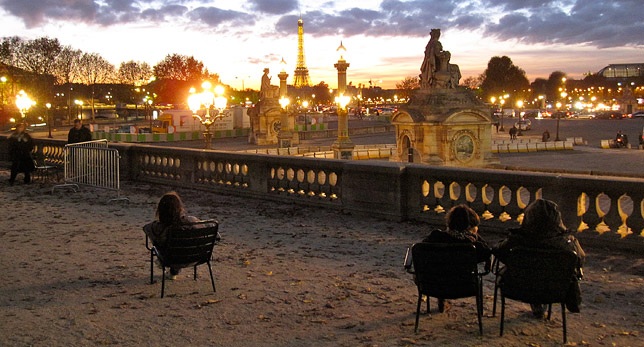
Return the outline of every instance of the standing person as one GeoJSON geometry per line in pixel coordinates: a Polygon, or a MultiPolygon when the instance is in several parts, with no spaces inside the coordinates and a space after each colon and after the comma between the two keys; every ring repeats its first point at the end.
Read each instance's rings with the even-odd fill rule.
{"type": "MultiPolygon", "coordinates": [[[[156,213],[156,220],[147,224],[143,227],[144,232],[150,239],[159,252],[163,255],[167,240],[167,231],[170,226],[199,222],[200,220],[193,216],[186,216],[182,201],[179,195],[176,192],[172,191],[163,195],[157,206],[156,213]]],[[[180,271],[180,268],[170,268],[169,274],[166,274],[166,278],[173,280],[176,279],[180,271]]]]}
{"type": "MultiPolygon", "coordinates": [[[[491,252],[502,262],[506,261],[512,248],[520,246],[541,249],[571,250],[577,252],[579,272],[585,260],[585,254],[578,241],[564,225],[561,218],[561,214],[555,202],[542,199],[537,199],[525,208],[522,225],[518,228],[509,230],[510,235],[491,252]]],[[[579,312],[579,306],[581,302],[581,294],[578,283],[571,287],[567,296],[565,306],[572,312],[579,312]]],[[[545,311],[546,305],[530,305],[535,318],[543,318],[545,311]]],[[[502,269],[500,275],[502,279],[502,269]]]]}
{"type": "Polygon", "coordinates": [[[550,134],[548,130],[546,129],[542,135],[542,142],[548,142],[550,138],[550,134]]]}
{"type": "Polygon", "coordinates": [[[31,181],[31,172],[35,170],[35,166],[32,158],[31,153],[34,148],[34,143],[32,138],[26,131],[26,123],[18,123],[14,132],[10,137],[8,143],[10,159],[12,163],[9,182],[12,186],[15,181],[17,174],[21,172],[24,173],[24,183],[29,184],[31,181]]]}
{"type": "Polygon", "coordinates": [[[516,139],[516,135],[517,131],[516,125],[515,127],[514,125],[510,128],[509,133],[511,140],[516,139]]]}
{"type": "Polygon", "coordinates": [[[76,118],[74,121],[74,127],[69,130],[68,137],[68,142],[69,144],[81,142],[91,141],[92,139],[91,133],[89,129],[84,126],[81,119],[76,118]]]}
{"type": "MultiPolygon", "coordinates": [[[[459,205],[450,209],[446,215],[446,230],[444,231],[437,229],[431,231],[422,241],[428,243],[473,243],[476,247],[476,252],[477,262],[481,263],[485,262],[487,267],[489,267],[491,250],[487,243],[477,232],[480,219],[477,213],[469,207],[465,205],[459,205]]],[[[438,298],[438,308],[441,313],[449,310],[450,306],[448,301],[444,299],[438,298]]]]}

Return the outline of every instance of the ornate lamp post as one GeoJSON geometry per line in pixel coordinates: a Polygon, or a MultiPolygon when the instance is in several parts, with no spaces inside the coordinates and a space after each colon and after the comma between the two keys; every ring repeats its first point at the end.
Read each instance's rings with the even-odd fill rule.
{"type": "MultiPolygon", "coordinates": [[[[205,142],[205,149],[211,149],[211,144],[212,136],[211,127],[215,121],[224,117],[223,111],[224,111],[227,105],[227,100],[224,95],[224,89],[221,85],[214,88],[214,93],[210,91],[212,85],[208,82],[204,82],[201,87],[205,90],[201,93],[194,93],[188,97],[188,104],[193,113],[193,117],[197,118],[205,128],[204,136],[205,142]],[[199,114],[199,113],[203,113],[203,117],[199,114]]],[[[194,92],[192,88],[190,92],[194,92]]]]}
{"type": "Polygon", "coordinates": [[[15,103],[21,114],[21,119],[25,119],[26,113],[30,108],[36,104],[36,102],[30,99],[26,92],[23,91],[25,90],[21,90],[16,97],[16,99],[15,103]]]}
{"type": "Polygon", "coordinates": [[[282,67],[282,71],[277,75],[280,80],[280,97],[279,102],[282,108],[281,113],[281,118],[280,122],[281,124],[278,136],[279,147],[283,148],[289,147],[292,145],[293,133],[292,134],[289,120],[288,107],[290,101],[287,97],[287,77],[289,76],[285,71],[284,66],[285,68],[286,63],[282,57],[282,61],[280,63],[282,67]]]}
{"type": "Polygon", "coordinates": [[[51,103],[47,103],[46,105],[47,111],[47,115],[48,133],[48,138],[53,138],[52,133],[52,128],[51,105],[52,107],[51,103]]]}
{"type": "Polygon", "coordinates": [[[503,108],[505,103],[505,99],[500,99],[501,109],[500,126],[499,130],[502,131],[504,131],[503,120],[504,112],[503,108]]]}
{"type": "Polygon", "coordinates": [[[290,104],[290,100],[286,97],[282,97],[278,100],[282,108],[280,124],[281,124],[278,136],[278,140],[280,148],[285,148],[290,147],[293,136],[292,132],[290,131],[288,115],[288,105],[290,104]]]}
{"type": "Polygon", "coordinates": [[[352,159],[352,155],[354,146],[349,137],[348,128],[348,112],[346,111],[346,107],[351,99],[343,94],[346,92],[346,74],[347,68],[351,65],[342,57],[342,51],[346,52],[346,49],[341,42],[340,46],[336,50],[341,53],[339,60],[334,66],[338,72],[338,95],[335,99],[336,103],[338,106],[338,139],[333,143],[332,148],[334,152],[334,158],[339,159],[352,159]]]}

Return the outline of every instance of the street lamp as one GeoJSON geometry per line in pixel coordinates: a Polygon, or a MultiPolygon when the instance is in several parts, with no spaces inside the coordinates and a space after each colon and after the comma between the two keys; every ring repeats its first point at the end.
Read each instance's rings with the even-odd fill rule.
{"type": "Polygon", "coordinates": [[[500,127],[499,131],[504,131],[503,119],[504,113],[503,108],[505,103],[505,99],[500,99],[501,109],[500,127]]]}
{"type": "Polygon", "coordinates": [[[210,90],[212,87],[211,83],[206,81],[202,84],[203,92],[201,93],[195,93],[194,87],[191,90],[192,94],[188,98],[188,104],[193,113],[193,117],[199,120],[201,124],[205,127],[204,137],[205,141],[205,149],[211,149],[211,141],[212,137],[211,128],[215,121],[224,117],[223,111],[224,111],[227,105],[227,100],[224,94],[224,89],[221,85],[214,88],[214,93],[210,90]],[[199,113],[203,113],[203,117],[199,114],[199,113]]]}
{"type": "Polygon", "coordinates": [[[79,119],[82,119],[82,111],[83,101],[79,100],[74,100],[74,104],[78,105],[79,111],[77,118],[79,119]]]}
{"type": "Polygon", "coordinates": [[[290,131],[288,116],[288,105],[290,104],[290,100],[286,96],[282,96],[279,100],[279,104],[281,105],[281,122],[280,120],[281,125],[279,131],[278,137],[279,147],[286,148],[291,146],[292,134],[290,131]]]}
{"type": "Polygon", "coordinates": [[[15,103],[21,114],[21,118],[25,118],[26,114],[26,113],[29,109],[30,108],[36,104],[36,102],[30,99],[26,92],[23,91],[25,90],[20,90],[17,96],[16,95],[16,99],[15,103]]]}
{"type": "Polygon", "coordinates": [[[346,91],[346,72],[350,64],[343,58],[342,53],[347,51],[342,42],[336,51],[340,53],[340,57],[338,61],[334,66],[338,72],[338,95],[335,99],[338,108],[337,112],[338,116],[338,139],[333,143],[332,147],[334,151],[334,158],[339,159],[352,159],[353,148],[355,147],[349,138],[348,125],[348,115],[345,108],[350,101],[350,97],[344,95],[346,91]]]}
{"type": "Polygon", "coordinates": [[[48,126],[48,138],[53,138],[52,133],[52,124],[51,113],[51,103],[46,103],[47,112],[47,116],[48,122],[47,120],[48,126]]]}

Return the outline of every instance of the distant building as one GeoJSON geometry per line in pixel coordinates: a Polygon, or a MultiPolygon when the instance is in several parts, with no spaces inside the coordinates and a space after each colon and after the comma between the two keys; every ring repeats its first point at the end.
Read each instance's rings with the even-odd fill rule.
{"type": "Polygon", "coordinates": [[[600,70],[597,74],[606,78],[611,79],[624,79],[631,78],[644,77],[644,63],[633,63],[631,64],[611,64],[607,66],[600,70]]]}

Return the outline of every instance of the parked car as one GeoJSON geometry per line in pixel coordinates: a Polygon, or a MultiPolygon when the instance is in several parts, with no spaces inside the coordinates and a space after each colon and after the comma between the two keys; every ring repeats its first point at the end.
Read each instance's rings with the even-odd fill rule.
{"type": "Polygon", "coordinates": [[[631,118],[644,118],[644,110],[640,111],[637,111],[632,113],[631,118]]]}
{"type": "Polygon", "coordinates": [[[515,123],[515,127],[516,127],[522,131],[525,131],[530,129],[531,127],[531,121],[528,119],[523,119],[521,120],[520,120],[515,123]]]}
{"type": "Polygon", "coordinates": [[[574,113],[571,117],[571,118],[582,119],[594,119],[596,116],[594,112],[581,111],[583,112],[574,113]]]}
{"type": "Polygon", "coordinates": [[[621,120],[627,116],[623,113],[619,111],[604,111],[596,114],[596,118],[599,119],[617,119],[621,120]]]}

